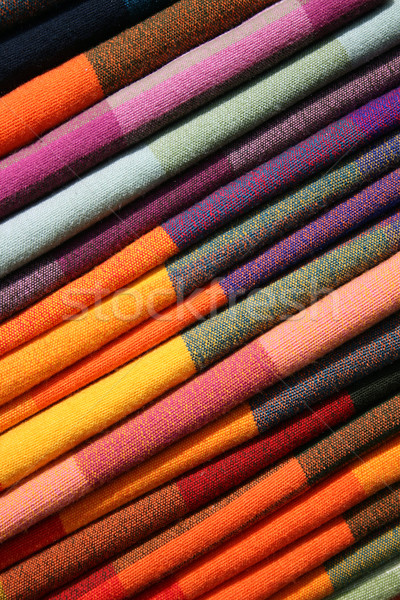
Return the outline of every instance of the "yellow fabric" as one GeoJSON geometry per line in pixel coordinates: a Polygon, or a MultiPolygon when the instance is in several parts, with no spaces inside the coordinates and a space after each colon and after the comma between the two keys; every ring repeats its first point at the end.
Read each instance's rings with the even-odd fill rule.
{"type": "Polygon", "coordinates": [[[195,374],[196,368],[183,340],[178,336],[108,376],[98,381],[3,434],[0,438],[0,484],[4,487],[10,486],[48,462],[131,413],[166,391],[195,374]]]}
{"type": "Polygon", "coordinates": [[[384,450],[378,447],[376,451],[369,453],[367,458],[361,457],[352,467],[352,471],[363,487],[368,496],[375,494],[378,490],[382,488],[382,482],[389,485],[397,481],[400,477],[400,437],[396,436],[392,441],[386,444],[384,450]]]}
{"type": "MultiPolygon", "coordinates": [[[[21,347],[0,358],[0,405],[9,401],[85,356],[93,352],[118,336],[132,328],[153,313],[161,310],[176,301],[176,294],[166,269],[162,266],[147,274],[125,288],[109,296],[102,302],[81,313],[72,320],[66,321],[21,347]]],[[[72,302],[71,297],[65,302],[72,302]]]]}
{"type": "Polygon", "coordinates": [[[185,472],[254,437],[259,433],[253,418],[249,405],[245,403],[221,418],[163,451],[131,471],[105,485],[79,500],[59,513],[60,518],[67,533],[74,531],[107,513],[173,479],[185,472]]]}

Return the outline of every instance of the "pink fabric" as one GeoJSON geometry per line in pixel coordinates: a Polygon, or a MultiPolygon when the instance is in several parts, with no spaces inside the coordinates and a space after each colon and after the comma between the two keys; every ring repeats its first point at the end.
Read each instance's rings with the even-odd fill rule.
{"type": "MultiPolygon", "coordinates": [[[[255,388],[265,387],[296,372],[400,309],[400,252],[333,292],[315,304],[279,325],[182,387],[190,400],[189,388],[197,389],[196,404],[201,403],[202,397],[209,395],[209,386],[219,390],[220,396],[225,385],[229,391],[229,400],[223,400],[226,410],[251,396],[255,388]],[[258,371],[256,377],[253,369],[249,369],[249,356],[253,365],[266,363],[266,369],[258,371]],[[232,385],[232,369],[236,373],[237,393],[232,385]],[[199,383],[200,378],[210,385],[202,387],[199,383]]],[[[77,476],[69,456],[48,467],[0,497],[0,542],[36,522],[82,495],[89,487],[89,481],[80,479],[74,493],[68,469],[77,476]],[[34,490],[39,488],[45,481],[47,493],[35,494],[34,490]],[[15,505],[22,507],[15,513],[15,505]]],[[[96,439],[87,446],[97,444],[96,439]]]]}

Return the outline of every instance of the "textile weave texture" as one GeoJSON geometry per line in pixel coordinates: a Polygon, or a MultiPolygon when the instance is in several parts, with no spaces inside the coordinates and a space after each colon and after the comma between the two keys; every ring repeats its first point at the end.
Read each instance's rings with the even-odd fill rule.
{"type": "MultiPolygon", "coordinates": [[[[239,24],[270,4],[274,0],[179,0],[158,13],[82,54],[78,55],[59,66],[33,79],[6,95],[0,105],[0,156],[34,140],[37,136],[61,123],[116,91],[154,71],[176,57],[239,24]]],[[[373,6],[379,3],[372,0],[368,5],[373,6]]]]}
{"type": "MultiPolygon", "coordinates": [[[[47,549],[6,572],[0,579],[4,589],[15,590],[6,596],[11,598],[18,590],[29,589],[37,594],[43,594],[68,582],[85,571],[107,560],[194,510],[200,508],[261,471],[301,445],[311,441],[318,436],[375,404],[378,390],[381,402],[400,388],[400,363],[396,362],[382,371],[350,386],[338,395],[316,405],[313,410],[284,423],[279,427],[230,453],[181,477],[149,495],[124,507],[47,549]],[[61,561],[63,566],[62,572],[56,567],[61,561]]],[[[0,566],[2,570],[13,561],[17,562],[44,546],[54,542],[62,535],[67,533],[68,523],[65,512],[37,524],[27,532],[13,538],[0,546],[0,566]]],[[[261,419],[262,407],[258,407],[257,420],[253,412],[253,436],[265,430],[261,419]],[[258,429],[254,427],[255,419],[258,429]]],[[[77,521],[69,520],[72,527],[80,527],[77,521]]],[[[79,513],[79,507],[72,506],[72,512],[79,513]]],[[[268,405],[263,408],[267,417],[268,405]]]]}
{"type": "Polygon", "coordinates": [[[171,4],[172,0],[158,0],[151,2],[144,0],[82,0],[68,3],[64,8],[37,23],[0,42],[0,93],[9,92],[19,85],[48,70],[118,33],[129,25],[141,20],[171,4]]]}
{"type": "MultiPolygon", "coordinates": [[[[204,411],[208,408],[208,419],[212,419],[212,411],[227,411],[263,389],[305,367],[400,308],[399,274],[398,265],[400,257],[399,253],[339,288],[299,314],[301,318],[290,318],[182,387],[158,404],[79,450],[75,456],[68,455],[2,496],[0,500],[0,517],[2,541],[59,509],[117,474],[116,468],[123,472],[131,467],[122,450],[124,442],[134,453],[133,460],[143,460],[172,441],[205,424],[204,411]],[[150,439],[147,433],[141,436],[140,422],[143,418],[147,424],[152,423],[150,439]],[[108,461],[101,460],[101,448],[106,448],[108,461]],[[111,461],[110,447],[115,448],[114,461],[111,461]],[[137,427],[134,446],[131,430],[137,427]],[[335,318],[332,318],[332,301],[335,306],[335,318]],[[145,417],[153,413],[152,422],[145,417]],[[179,413],[179,419],[170,418],[179,413]]],[[[82,391],[2,435],[2,485],[10,484],[26,474],[38,460],[42,461],[48,447],[53,455],[55,447],[60,452],[66,438],[75,430],[78,436],[93,434],[99,427],[99,420],[104,420],[106,410],[116,411],[120,405],[126,410],[126,388],[129,387],[130,410],[138,395],[140,404],[168,388],[171,380],[171,369],[168,360],[177,366],[177,352],[182,352],[181,340],[177,340],[177,347],[163,346],[147,355],[151,368],[147,370],[140,359],[136,362],[137,370],[131,369],[129,375],[136,379],[135,388],[127,384],[128,378],[122,379],[107,398],[103,389],[100,393],[104,403],[101,407],[96,401],[96,395],[82,391]],[[26,451],[16,455],[16,440],[22,440],[26,451]],[[52,427],[39,428],[48,416],[52,427]],[[51,431],[52,436],[40,435],[41,431],[51,431]]],[[[185,369],[186,376],[194,374],[193,363],[190,358],[190,371],[185,369]]]]}
{"type": "MultiPolygon", "coordinates": [[[[86,576],[84,581],[73,585],[71,594],[55,593],[54,598],[80,597],[86,599],[107,598],[107,594],[118,593],[120,598],[128,598],[183,565],[202,555],[194,564],[187,567],[183,580],[190,585],[191,580],[186,571],[195,571],[195,584],[207,586],[207,579],[202,579],[199,564],[204,565],[215,556],[219,570],[211,576],[219,578],[230,565],[225,554],[249,540],[248,551],[237,556],[251,559],[251,551],[273,553],[316,527],[335,515],[361,502],[384,487],[383,474],[389,486],[399,480],[399,467],[395,460],[399,447],[399,436],[366,454],[370,442],[377,443],[378,429],[374,417],[383,424],[380,411],[384,412],[390,420],[398,409],[398,396],[375,408],[309,448],[278,465],[218,502],[213,511],[205,509],[180,522],[173,532],[167,530],[124,553],[111,563],[107,563],[96,572],[86,576]],[[355,463],[326,478],[354,457],[353,451],[363,454],[363,464],[355,463]],[[330,497],[330,504],[324,512],[319,510],[319,504],[325,497],[330,497]],[[229,540],[210,554],[204,554],[224,540],[229,540]],[[299,493],[303,494],[290,505],[284,507],[299,493]],[[367,424],[370,418],[374,433],[369,437],[371,429],[367,424]],[[331,443],[335,449],[335,456],[329,450],[331,443]],[[265,516],[278,508],[278,512],[269,516],[265,516]],[[258,540],[251,546],[252,536],[258,540]],[[252,527],[240,533],[246,525],[252,527]]],[[[161,598],[186,596],[175,581],[161,598]]],[[[291,581],[292,572],[288,569],[283,572],[291,581]]],[[[162,585],[163,591],[171,582],[167,579],[162,585]]],[[[151,591],[143,597],[158,597],[151,591]]]]}
{"type": "MultiPolygon", "coordinates": [[[[191,297],[182,305],[181,300],[236,263],[280,235],[317,211],[328,206],[382,170],[400,164],[400,137],[396,134],[341,166],[288,196],[278,203],[259,210],[206,240],[203,244],[167,263],[163,269],[154,273],[150,290],[140,284],[131,288],[140,300],[140,305],[128,322],[133,331],[88,357],[54,379],[43,384],[41,396],[39,388],[16,399],[8,410],[14,414],[14,424],[18,423],[18,414],[24,418],[49,405],[142,354],[196,321],[196,315],[189,310],[184,314],[184,308],[195,308],[191,297]],[[148,309],[154,307],[150,301],[153,289],[165,289],[165,296],[157,304],[157,311],[178,300],[178,305],[160,315],[160,319],[149,321],[137,330],[135,326],[150,316],[148,309]],[[166,293],[172,287],[172,295],[166,293]]],[[[230,271],[220,280],[204,290],[198,289],[195,306],[201,306],[201,316],[226,305],[233,296],[239,297],[310,257],[352,230],[397,205],[400,197],[400,173],[396,170],[284,239],[239,267],[230,271]]],[[[91,281],[102,282],[103,289],[109,289],[106,277],[100,278],[94,272],[91,279],[86,277],[28,310],[24,313],[0,327],[0,334],[4,341],[3,352],[44,332],[42,314],[45,315],[44,326],[57,325],[55,318],[51,319],[52,307],[59,310],[60,321],[67,316],[65,300],[69,294],[83,306],[91,290],[91,281]],[[78,282],[86,295],[79,297],[78,282]]],[[[66,340],[62,344],[65,350],[70,336],[72,341],[78,331],[77,323],[59,327],[58,332],[66,340]]],[[[87,336],[91,338],[108,333],[111,324],[109,318],[101,332],[98,327],[87,336]]],[[[113,279],[117,270],[112,263],[109,270],[113,279]]],[[[112,304],[120,296],[113,295],[112,304]]],[[[113,333],[118,333],[117,321],[113,333]]],[[[126,294],[126,286],[121,293],[126,294]]]]}
{"type": "MultiPolygon", "coordinates": [[[[144,233],[207,195],[236,177],[278,154],[292,144],[296,144],[322,127],[394,87],[400,83],[400,50],[394,50],[313,96],[265,126],[229,145],[206,161],[190,169],[183,175],[109,217],[50,252],[0,281],[0,321],[36,301],[105,260],[144,233]]],[[[47,189],[41,179],[39,187],[33,189],[29,184],[27,192],[31,194],[47,189]]],[[[13,180],[18,181],[18,173],[13,172],[13,180]]]]}
{"type": "Polygon", "coordinates": [[[358,21],[320,44],[313,46],[284,63],[283,70],[277,68],[266,73],[208,105],[206,110],[200,109],[179,122],[178,126],[170,126],[141,144],[85,175],[77,181],[21,212],[10,216],[0,224],[0,276],[3,276],[80,232],[115,209],[127,204],[164,180],[176,175],[194,162],[206,156],[229,140],[242,134],[288,107],[362,62],[366,62],[384,50],[390,48],[400,41],[400,0],[394,0],[390,4],[358,21]]]}
{"type": "Polygon", "coordinates": [[[65,0],[2,0],[0,7],[0,32],[2,33],[12,29],[28,21],[37,16],[42,15],[54,8],[62,7],[63,4],[65,4],[65,0]]]}
{"type": "MultiPolygon", "coordinates": [[[[325,36],[327,26],[331,29],[342,21],[344,13],[349,19],[352,7],[346,0],[326,4],[321,16],[317,0],[309,0],[300,4],[291,0],[284,0],[263,11],[236,28],[176,59],[157,72],[120,91],[51,133],[31,147],[5,161],[2,173],[2,197],[0,204],[0,217],[16,211],[35,199],[32,188],[37,188],[39,180],[42,195],[48,186],[42,184],[48,180],[58,187],[77,172],[81,173],[119,151],[139,141],[170,121],[182,116],[243,81],[252,77],[319,37],[325,36]],[[21,187],[26,191],[21,195],[21,187]],[[313,16],[318,13],[318,20],[313,16]]],[[[20,46],[27,47],[20,39],[13,42],[18,51],[18,58],[22,61],[20,46]]],[[[102,7],[94,4],[94,0],[86,0],[91,6],[91,10],[101,14],[102,7]]],[[[6,64],[12,64],[0,45],[6,64]]],[[[114,0],[120,3],[126,11],[123,0],[114,0]]],[[[114,10],[113,5],[108,5],[110,12],[114,10]]],[[[110,22],[104,13],[105,23],[110,22]]],[[[38,46],[38,53],[45,50],[38,46]]]]}

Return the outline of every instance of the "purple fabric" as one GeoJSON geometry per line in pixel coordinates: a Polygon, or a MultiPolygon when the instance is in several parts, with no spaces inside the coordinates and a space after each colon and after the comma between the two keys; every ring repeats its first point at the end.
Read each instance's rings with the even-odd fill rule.
{"type": "Polygon", "coordinates": [[[298,50],[374,6],[383,0],[325,0],[321,11],[320,0],[303,0],[299,4],[289,0],[281,0],[238,27],[193,50],[185,56],[164,67],[153,85],[148,89],[143,81],[135,83],[100,103],[97,107],[79,116],[41,139],[27,150],[23,150],[1,164],[2,184],[0,191],[0,218],[12,213],[66,183],[124,147],[128,147],[163,126],[269,67],[298,50]],[[209,48],[209,57],[205,48],[209,48]]]}
{"type": "Polygon", "coordinates": [[[203,198],[231,180],[274,156],[347,113],[400,84],[400,49],[388,53],[333,84],[311,98],[302,102],[288,112],[245,136],[151,193],[100,222],[59,247],[11,274],[0,282],[0,319],[4,320],[92,268],[154,227],[203,198]]]}
{"type": "Polygon", "coordinates": [[[286,270],[293,267],[300,261],[310,257],[315,253],[321,252],[325,247],[356,227],[361,225],[395,207],[400,203],[400,169],[397,169],[340,204],[302,228],[296,231],[252,260],[248,261],[227,275],[219,283],[227,296],[247,292],[258,286],[264,285],[268,280],[286,270]]]}

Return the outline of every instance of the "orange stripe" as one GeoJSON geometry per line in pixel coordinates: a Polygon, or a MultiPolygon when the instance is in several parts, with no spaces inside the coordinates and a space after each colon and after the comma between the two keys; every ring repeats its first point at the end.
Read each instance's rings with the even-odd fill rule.
{"type": "Polygon", "coordinates": [[[14,90],[0,99],[0,156],[4,155],[35,140],[37,136],[52,128],[104,98],[103,92],[94,70],[83,53],[56,68],[37,77],[14,90]]]}
{"type": "Polygon", "coordinates": [[[118,574],[120,580],[129,593],[134,593],[162,578],[168,572],[184,563],[189,557],[223,539],[233,531],[239,529],[243,524],[243,519],[247,522],[259,515],[260,511],[273,510],[279,498],[290,496],[294,492],[307,487],[306,477],[297,460],[291,459],[286,463],[285,467],[273,472],[265,481],[263,485],[258,485],[251,489],[240,497],[207,519],[149,555],[118,574]]]}
{"type": "Polygon", "coordinates": [[[249,570],[245,574],[233,579],[214,591],[202,597],[202,600],[232,600],[232,598],[246,598],[246,600],[264,600],[301,575],[316,567],[353,544],[355,540],[349,528],[342,518],[337,518],[301,540],[249,570]]]}
{"type": "Polygon", "coordinates": [[[295,582],[285,587],[279,592],[271,597],[271,600],[321,600],[334,593],[334,588],[330,579],[324,567],[318,567],[305,575],[295,582]]]}
{"type": "Polygon", "coordinates": [[[77,314],[117,290],[129,284],[152,269],[162,264],[169,258],[178,252],[178,248],[162,227],[158,227],[140,238],[109,259],[86,274],[63,287],[4,323],[0,327],[0,355],[8,352],[56,326],[64,320],[77,314]]]}
{"type": "Polygon", "coordinates": [[[193,599],[250,567],[326,522],[364,500],[366,495],[362,487],[351,472],[346,471],[331,478],[306,494],[244,532],[182,571],[175,579],[188,600],[193,599]],[[327,507],[325,511],[321,511],[321,506],[327,507]]]}
{"type": "Polygon", "coordinates": [[[251,409],[247,403],[243,403],[228,414],[193,434],[174,444],[137,467],[127,473],[103,486],[61,511],[59,515],[66,533],[70,533],[117,508],[170,481],[185,472],[258,435],[258,429],[254,421],[251,409]]]}
{"type": "Polygon", "coordinates": [[[201,292],[193,294],[182,303],[162,312],[159,319],[149,319],[144,323],[75,364],[23,394],[7,404],[0,409],[0,433],[4,431],[52,404],[83,387],[163,342],[211,311],[224,305],[227,299],[221,287],[217,284],[213,284],[201,292]]]}

